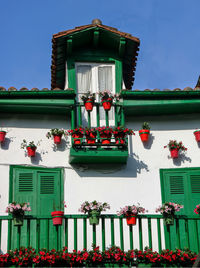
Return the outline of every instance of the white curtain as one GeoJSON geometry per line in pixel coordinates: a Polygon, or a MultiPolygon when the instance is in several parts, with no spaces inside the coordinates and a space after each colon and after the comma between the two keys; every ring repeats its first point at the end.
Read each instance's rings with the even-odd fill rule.
{"type": "MultiPolygon", "coordinates": [[[[112,71],[112,66],[104,66],[102,67],[98,67],[98,85],[99,91],[109,90],[112,94],[113,88],[112,71]]],[[[100,118],[101,120],[105,120],[105,112],[103,108],[104,107],[100,107],[100,118]]],[[[112,107],[111,110],[109,113],[109,119],[112,120],[113,120],[114,116],[114,111],[112,107]]]]}
{"type": "Polygon", "coordinates": [[[80,95],[87,92],[87,91],[91,90],[91,76],[92,78],[91,71],[91,66],[89,65],[78,65],[77,68],[76,72],[77,78],[77,86],[78,98],[80,101],[80,95]]]}

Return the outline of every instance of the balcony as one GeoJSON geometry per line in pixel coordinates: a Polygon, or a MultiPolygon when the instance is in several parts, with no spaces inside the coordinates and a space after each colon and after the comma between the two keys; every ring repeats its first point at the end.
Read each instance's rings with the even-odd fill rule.
{"type": "Polygon", "coordinates": [[[38,251],[40,248],[53,249],[51,248],[60,249],[64,246],[67,246],[69,251],[86,249],[91,249],[92,244],[99,246],[101,250],[105,250],[108,246],[118,246],[123,250],[135,249],[137,248],[142,250],[147,246],[159,252],[163,249],[173,249],[177,248],[182,249],[187,248],[198,253],[200,249],[200,218],[197,216],[192,217],[180,216],[175,216],[175,224],[172,226],[163,226],[163,219],[161,215],[138,215],[136,226],[128,226],[125,218],[110,214],[104,214],[100,216],[100,221],[99,225],[89,225],[89,223],[87,215],[64,215],[64,221],[62,226],[53,226],[51,216],[43,216],[39,217],[31,216],[26,216],[22,227],[13,226],[12,219],[10,216],[0,216],[0,246],[3,253],[10,249],[22,246],[33,246],[38,251]]]}
{"type": "MultiPolygon", "coordinates": [[[[99,133],[98,133],[94,144],[88,144],[86,137],[79,138],[79,144],[76,144],[76,138],[72,137],[71,142],[72,145],[70,151],[69,163],[71,164],[82,163],[80,164],[99,163],[111,163],[126,164],[128,157],[128,140],[129,139],[125,138],[123,144],[117,144],[116,140],[113,136],[107,139],[110,143],[104,144],[105,138],[100,137],[99,133]]],[[[123,107],[118,103],[113,104],[113,112],[109,111],[100,111],[101,104],[96,102],[95,101],[93,111],[85,111],[84,103],[77,103],[74,107],[71,112],[71,129],[77,128],[74,126],[83,126],[83,115],[86,122],[87,120],[87,127],[90,128],[95,126],[100,127],[103,121],[108,128],[111,122],[116,126],[125,126],[124,118],[123,107]],[[103,117],[103,120],[100,119],[100,112],[103,117]]]]}

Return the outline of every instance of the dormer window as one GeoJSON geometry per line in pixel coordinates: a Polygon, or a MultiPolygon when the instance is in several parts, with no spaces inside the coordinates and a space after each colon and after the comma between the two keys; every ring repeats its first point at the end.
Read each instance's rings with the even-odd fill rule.
{"type": "MultiPolygon", "coordinates": [[[[112,92],[114,95],[115,91],[115,64],[113,63],[95,63],[77,62],[76,64],[75,62],[76,76],[76,82],[78,97],[80,101],[80,95],[89,91],[92,93],[97,93],[101,91],[108,90],[112,92]]],[[[97,101],[99,101],[98,97],[98,93],[97,96],[97,101]]]]}

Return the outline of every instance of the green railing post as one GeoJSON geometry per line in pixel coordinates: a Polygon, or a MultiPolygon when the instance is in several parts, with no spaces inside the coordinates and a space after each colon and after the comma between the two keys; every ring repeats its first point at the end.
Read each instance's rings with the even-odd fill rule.
{"type": "Polygon", "coordinates": [[[110,219],[111,227],[111,246],[114,246],[115,244],[115,240],[114,227],[114,219],[112,218],[110,219]]]}
{"type": "Polygon", "coordinates": [[[115,103],[114,109],[115,117],[115,126],[118,126],[118,116],[117,109],[118,111],[118,107],[115,103]]]}
{"type": "Polygon", "coordinates": [[[130,244],[130,248],[132,251],[133,247],[133,230],[132,225],[129,225],[129,232],[130,244]]]}
{"type": "Polygon", "coordinates": [[[74,129],[75,127],[75,108],[76,107],[72,106],[71,113],[71,129],[74,129]]]}
{"type": "Polygon", "coordinates": [[[93,233],[93,246],[96,247],[96,225],[94,224],[92,225],[93,233]]]}
{"type": "Polygon", "coordinates": [[[7,250],[8,252],[11,248],[11,244],[12,232],[12,221],[10,218],[8,221],[8,237],[7,250]]]}
{"type": "Polygon", "coordinates": [[[77,236],[77,218],[74,218],[74,248],[77,252],[77,239],[78,241],[77,236]]]}
{"type": "Polygon", "coordinates": [[[106,109],[105,113],[106,121],[106,125],[108,128],[109,124],[109,120],[108,111],[106,109]]]}
{"type": "Polygon", "coordinates": [[[139,244],[140,250],[143,250],[143,241],[142,226],[142,220],[143,219],[139,218],[139,244]]]}
{"type": "Polygon", "coordinates": [[[149,248],[153,249],[152,248],[152,233],[151,224],[151,220],[152,219],[148,218],[148,234],[149,244],[149,248]]]}
{"type": "Polygon", "coordinates": [[[96,106],[96,115],[97,123],[97,127],[100,127],[100,110],[99,103],[97,103],[96,106]]]}
{"type": "Polygon", "coordinates": [[[123,219],[121,218],[119,219],[120,223],[120,242],[121,250],[124,250],[124,243],[123,228],[123,219]]]}
{"type": "MultiPolygon", "coordinates": [[[[30,246],[30,219],[27,219],[27,247],[30,246]]],[[[48,237],[47,235],[46,237],[48,237]]]]}
{"type": "Polygon", "coordinates": [[[104,252],[106,247],[105,238],[105,218],[102,218],[102,249],[104,252]]]}
{"type": "Polygon", "coordinates": [[[36,221],[36,252],[38,252],[40,247],[40,221],[38,218],[36,221]]]}
{"type": "Polygon", "coordinates": [[[20,248],[20,244],[21,232],[21,226],[17,226],[17,248],[19,249],[20,248]]]}
{"type": "Polygon", "coordinates": [[[58,250],[59,246],[59,234],[57,233],[59,233],[58,229],[58,225],[55,226],[56,238],[56,250],[58,250]]]}
{"type": "Polygon", "coordinates": [[[170,225],[168,225],[164,228],[166,228],[166,235],[165,239],[166,249],[172,250],[171,249],[171,244],[170,229],[170,225]]]}
{"type": "Polygon", "coordinates": [[[185,225],[186,239],[187,246],[185,247],[190,248],[189,234],[188,221],[188,219],[185,219],[185,225]]]}
{"type": "Polygon", "coordinates": [[[78,108],[78,126],[82,126],[82,115],[81,106],[79,103],[78,108]]]}
{"type": "Polygon", "coordinates": [[[179,223],[179,219],[178,218],[175,220],[176,224],[176,238],[177,248],[180,248],[180,232],[179,223]]]}
{"type": "Polygon", "coordinates": [[[198,223],[196,219],[195,221],[195,228],[197,241],[197,245],[198,251],[200,250],[199,239],[198,225],[198,223]]]}
{"type": "Polygon", "coordinates": [[[85,249],[87,250],[87,220],[85,217],[83,220],[83,244],[85,249]]]}
{"type": "Polygon", "coordinates": [[[161,236],[161,232],[160,219],[157,219],[157,230],[158,238],[158,242],[159,254],[161,252],[162,248],[161,236]]]}
{"type": "Polygon", "coordinates": [[[67,248],[67,252],[68,250],[68,220],[69,219],[65,218],[65,232],[64,230],[65,234],[65,245],[67,248]]]}
{"type": "Polygon", "coordinates": [[[124,109],[125,108],[121,107],[121,126],[125,126],[125,120],[124,109]]]}

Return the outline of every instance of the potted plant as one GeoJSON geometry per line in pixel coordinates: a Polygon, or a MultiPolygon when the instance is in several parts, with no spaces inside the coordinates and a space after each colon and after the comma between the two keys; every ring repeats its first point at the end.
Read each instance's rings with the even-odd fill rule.
{"type": "Polygon", "coordinates": [[[0,142],[3,143],[5,139],[5,137],[7,132],[1,129],[0,132],[0,142]]]}
{"type": "Polygon", "coordinates": [[[85,128],[84,133],[86,137],[87,144],[95,144],[96,140],[97,133],[97,129],[95,128],[85,128]]]}
{"type": "Polygon", "coordinates": [[[98,127],[97,129],[100,135],[102,144],[110,144],[111,139],[113,131],[114,130],[110,127],[106,127],[104,126],[102,127],[98,127]]]}
{"type": "MultiPolygon", "coordinates": [[[[27,155],[30,157],[35,157],[37,147],[34,143],[34,141],[32,141],[28,143],[26,143],[28,142],[24,139],[22,143],[21,144],[21,149],[22,149],[26,148],[27,150],[27,155]]],[[[36,144],[39,145],[39,142],[36,144]]]]}
{"type": "Polygon", "coordinates": [[[73,129],[67,131],[69,135],[71,135],[73,139],[73,144],[76,145],[80,145],[82,143],[81,139],[83,138],[84,132],[84,128],[80,127],[73,129]]]}
{"type": "Polygon", "coordinates": [[[146,208],[140,207],[140,206],[139,202],[138,205],[126,206],[122,208],[120,208],[120,211],[117,211],[117,215],[120,216],[122,215],[126,217],[127,225],[136,225],[136,218],[139,212],[140,213],[144,213],[148,211],[144,209],[146,208]]]}
{"type": "Polygon", "coordinates": [[[85,108],[87,111],[91,111],[93,110],[94,102],[96,98],[95,97],[95,93],[91,93],[89,90],[88,92],[81,96],[81,100],[84,102],[85,108]]]}
{"type": "Polygon", "coordinates": [[[106,211],[106,209],[110,209],[110,205],[108,203],[104,202],[105,203],[98,202],[95,200],[91,202],[86,201],[82,204],[81,205],[81,209],[80,207],[79,211],[86,214],[87,213],[88,213],[89,219],[90,224],[93,225],[99,224],[99,217],[102,211],[106,211]]]}
{"type": "Polygon", "coordinates": [[[144,122],[142,126],[142,128],[143,129],[139,130],[139,134],[142,141],[143,142],[147,142],[149,137],[150,131],[150,127],[148,123],[146,122],[144,122]]]}
{"type": "Polygon", "coordinates": [[[183,146],[182,142],[178,142],[175,140],[170,140],[168,144],[165,146],[163,147],[166,148],[168,147],[170,151],[171,157],[174,158],[178,158],[178,156],[179,150],[186,151],[187,149],[187,148],[183,146]]]}
{"type": "Polygon", "coordinates": [[[166,202],[157,208],[156,209],[156,213],[159,212],[163,215],[164,224],[167,225],[173,225],[174,223],[174,218],[175,212],[181,211],[179,210],[183,208],[183,205],[178,204],[170,202],[166,202]]]}
{"type": "MultiPolygon", "coordinates": [[[[62,207],[60,206],[57,208],[54,207],[54,211],[52,212],[51,213],[53,224],[54,225],[62,225],[63,218],[64,212],[63,210],[62,212],[63,204],[62,207]]],[[[67,207],[65,200],[63,203],[65,208],[67,207]]]]}
{"type": "Polygon", "coordinates": [[[197,142],[200,142],[200,129],[196,129],[193,133],[194,133],[195,138],[197,142]]]}
{"type": "Polygon", "coordinates": [[[125,144],[125,139],[127,136],[128,135],[135,135],[134,131],[130,129],[120,126],[117,127],[116,126],[113,130],[113,132],[116,142],[116,144],[125,144]]]}
{"type": "Polygon", "coordinates": [[[64,134],[66,137],[66,131],[63,129],[53,128],[55,129],[52,129],[48,132],[47,132],[46,136],[48,139],[52,137],[53,137],[54,141],[55,144],[59,144],[61,143],[61,139],[64,134]]]}
{"type": "Polygon", "coordinates": [[[200,204],[196,205],[196,208],[194,210],[195,213],[199,215],[200,215],[200,204]]]}
{"type": "Polygon", "coordinates": [[[14,226],[22,226],[23,224],[23,222],[25,211],[31,211],[30,204],[25,202],[23,203],[19,203],[13,202],[9,204],[6,209],[6,213],[8,213],[12,215],[13,219],[14,226]]]}
{"type": "Polygon", "coordinates": [[[103,107],[105,111],[109,111],[111,108],[114,97],[110,91],[109,90],[106,90],[99,92],[99,96],[101,97],[101,102],[103,107]]]}

